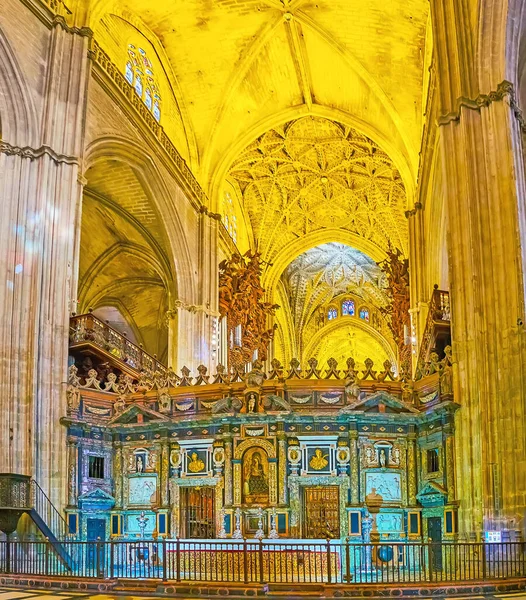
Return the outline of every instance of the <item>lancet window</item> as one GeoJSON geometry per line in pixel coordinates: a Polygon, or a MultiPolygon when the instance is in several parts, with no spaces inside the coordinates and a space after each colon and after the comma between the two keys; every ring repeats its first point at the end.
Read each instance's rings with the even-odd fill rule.
{"type": "Polygon", "coordinates": [[[159,122],[161,117],[161,99],[158,88],[152,65],[145,50],[130,43],[128,49],[128,58],[125,68],[125,77],[129,84],[133,86],[136,93],[152,113],[155,119],[159,122]]]}
{"type": "Polygon", "coordinates": [[[367,308],[363,307],[360,310],[359,315],[360,319],[364,320],[367,322],[369,322],[369,311],[367,308]]]}
{"type": "Polygon", "coordinates": [[[328,311],[327,316],[328,320],[333,320],[337,318],[338,316],[338,312],[336,308],[332,307],[328,309],[328,311]]]}
{"type": "Polygon", "coordinates": [[[353,300],[347,299],[342,302],[342,315],[345,316],[354,316],[355,314],[355,304],[353,300]]]}
{"type": "Polygon", "coordinates": [[[226,191],[223,197],[222,215],[222,219],[223,223],[234,243],[237,243],[237,217],[235,211],[234,202],[230,192],[226,191]]]}

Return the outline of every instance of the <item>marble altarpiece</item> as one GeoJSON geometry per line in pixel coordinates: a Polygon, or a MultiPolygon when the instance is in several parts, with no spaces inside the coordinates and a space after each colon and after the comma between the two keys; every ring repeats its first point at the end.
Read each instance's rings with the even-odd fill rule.
{"type": "MultiPolygon", "coordinates": [[[[293,360],[288,371],[274,363],[274,371],[264,375],[258,362],[248,375],[218,373],[210,377],[202,369],[194,379],[186,369],[176,381],[142,375],[143,380],[106,391],[102,382],[82,381],[71,368],[70,383],[78,399],[63,421],[68,430],[69,489],[68,512],[73,534],[83,538],[89,537],[90,519],[104,520],[105,538],[130,539],[137,537],[254,537],[261,528],[265,536],[289,538],[347,538],[358,543],[366,539],[371,497],[380,505],[374,516],[375,531],[384,540],[422,540],[427,534],[427,518],[456,511],[453,465],[453,417],[456,407],[450,394],[440,394],[440,372],[411,383],[384,376],[369,365],[360,380],[351,358],[344,371],[331,364],[327,370],[315,369],[316,377],[308,377],[293,360]],[[94,474],[91,455],[103,460],[94,474]]],[[[443,524],[443,538],[454,539],[454,533],[443,524]]]]}

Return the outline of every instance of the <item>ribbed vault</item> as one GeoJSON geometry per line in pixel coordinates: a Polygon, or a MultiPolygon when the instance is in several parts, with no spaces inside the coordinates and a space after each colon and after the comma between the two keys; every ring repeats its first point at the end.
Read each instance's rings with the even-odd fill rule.
{"type": "Polygon", "coordinates": [[[369,138],[355,130],[328,119],[310,116],[295,120],[265,133],[246,148],[232,165],[228,177],[240,187],[244,208],[249,218],[256,240],[265,260],[271,262],[287,244],[320,229],[335,228],[352,233],[383,251],[390,244],[407,253],[407,224],[404,214],[406,200],[405,189],[399,172],[388,155],[369,138]]]}

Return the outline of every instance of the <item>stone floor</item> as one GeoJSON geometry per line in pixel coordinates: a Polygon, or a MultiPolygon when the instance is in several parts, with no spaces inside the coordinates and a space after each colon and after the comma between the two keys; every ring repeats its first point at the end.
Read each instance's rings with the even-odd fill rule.
{"type": "MultiPolygon", "coordinates": [[[[0,587],[0,600],[92,600],[144,600],[144,598],[153,596],[139,595],[115,594],[103,594],[99,593],[46,590],[27,589],[0,587]]],[[[447,600],[526,600],[526,591],[512,593],[463,596],[447,596],[447,600]]],[[[433,598],[423,598],[419,597],[418,600],[438,600],[446,597],[444,596],[433,596],[433,598]]],[[[162,596],[165,598],[170,598],[170,596],[162,596]]]]}

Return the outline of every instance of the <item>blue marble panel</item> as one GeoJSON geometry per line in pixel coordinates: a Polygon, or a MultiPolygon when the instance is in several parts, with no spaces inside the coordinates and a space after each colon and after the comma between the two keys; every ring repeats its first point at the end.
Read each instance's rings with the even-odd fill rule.
{"type": "Polygon", "coordinates": [[[401,475],[398,473],[378,473],[375,472],[366,474],[366,495],[371,494],[375,488],[376,493],[381,495],[384,502],[392,502],[401,500],[401,475]]]}
{"type": "MultiPolygon", "coordinates": [[[[127,514],[127,533],[130,535],[141,535],[141,529],[139,528],[139,524],[140,512],[135,514],[127,514]]],[[[146,537],[151,536],[151,535],[155,528],[156,522],[156,514],[149,511],[145,511],[144,519],[147,519],[146,524],[144,531],[146,537]]]]}
{"type": "Polygon", "coordinates": [[[382,533],[395,532],[401,532],[403,529],[403,518],[402,514],[398,513],[380,513],[376,515],[377,526],[378,530],[382,533]]]}
{"type": "Polygon", "coordinates": [[[129,477],[129,488],[128,503],[131,505],[146,506],[156,502],[157,478],[154,474],[147,476],[129,477]]]}

